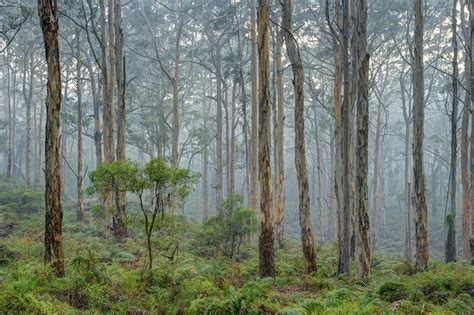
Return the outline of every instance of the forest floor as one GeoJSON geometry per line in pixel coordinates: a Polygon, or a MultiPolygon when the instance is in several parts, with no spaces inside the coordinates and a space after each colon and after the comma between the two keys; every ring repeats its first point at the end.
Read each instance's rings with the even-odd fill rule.
{"type": "Polygon", "coordinates": [[[337,265],[336,247],[317,245],[318,273],[306,276],[304,262],[299,245],[294,241],[287,242],[286,247],[276,252],[277,274],[275,279],[258,277],[258,253],[254,245],[244,244],[237,260],[218,255],[209,255],[195,242],[201,224],[167,216],[154,236],[155,262],[151,272],[145,266],[145,243],[139,213],[131,214],[129,220],[129,236],[123,244],[116,243],[106,227],[106,216],[97,206],[87,210],[88,223],[76,224],[73,204],[64,203],[64,248],[66,260],[66,278],[56,278],[51,268],[43,264],[43,232],[42,193],[0,180],[0,314],[70,314],[93,313],[136,314],[389,314],[474,314],[474,267],[462,262],[447,264],[432,260],[428,272],[413,275],[411,264],[377,252],[372,263],[372,276],[369,284],[360,282],[354,277],[335,277],[337,265]]]}

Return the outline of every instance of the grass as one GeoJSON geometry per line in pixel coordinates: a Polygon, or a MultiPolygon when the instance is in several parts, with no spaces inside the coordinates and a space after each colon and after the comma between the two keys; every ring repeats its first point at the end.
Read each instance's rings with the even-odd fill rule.
{"type": "Polygon", "coordinates": [[[0,314],[72,314],[93,313],[130,314],[360,314],[472,314],[474,289],[474,268],[463,262],[447,264],[432,260],[428,272],[411,275],[411,265],[381,253],[375,253],[370,284],[362,283],[355,278],[342,278],[335,276],[337,265],[336,247],[317,244],[318,273],[314,275],[306,275],[303,257],[298,243],[289,240],[285,249],[276,251],[277,278],[262,278],[258,277],[258,254],[254,244],[244,244],[241,256],[233,260],[220,255],[210,257],[201,255],[194,238],[201,232],[197,223],[186,222],[181,218],[167,218],[168,225],[164,226],[154,235],[156,254],[154,267],[150,272],[145,269],[145,242],[142,236],[142,227],[139,215],[131,213],[129,223],[131,235],[125,243],[119,244],[114,241],[101,216],[93,217],[89,211],[87,224],[74,223],[75,214],[72,207],[66,209],[64,228],[66,277],[61,279],[55,277],[51,268],[42,262],[43,252],[42,238],[43,218],[41,211],[23,213],[20,205],[13,210],[6,212],[0,230],[15,223],[14,228],[8,230],[8,235],[0,237],[0,314]],[[176,254],[171,256],[171,248],[178,248],[176,254]]]}

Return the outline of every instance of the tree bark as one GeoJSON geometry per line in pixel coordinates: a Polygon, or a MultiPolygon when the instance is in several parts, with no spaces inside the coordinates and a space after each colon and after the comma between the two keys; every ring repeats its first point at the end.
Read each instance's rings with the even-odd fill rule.
{"type": "MultiPolygon", "coordinates": [[[[114,0],[115,4],[115,8],[114,12],[115,16],[115,36],[116,74],[116,79],[118,102],[117,126],[116,160],[126,160],[126,81],[124,46],[124,38],[122,26],[122,0],[114,0]]],[[[117,207],[115,210],[113,222],[114,222],[114,233],[117,240],[122,241],[127,235],[126,216],[127,218],[126,207],[126,191],[118,191],[115,197],[117,200],[117,207]]]]}
{"type": "Polygon", "coordinates": [[[357,133],[356,156],[356,225],[356,257],[358,268],[358,274],[360,278],[367,279],[370,275],[370,263],[371,259],[369,231],[370,231],[368,201],[368,155],[369,111],[369,64],[370,56],[368,52],[367,39],[367,0],[359,0],[357,14],[357,35],[358,39],[357,43],[358,79],[357,114],[357,133]]]}
{"type": "Polygon", "coordinates": [[[61,97],[61,79],[59,49],[58,37],[57,10],[52,0],[38,0],[38,12],[43,35],[47,67],[47,77],[48,75],[47,88],[46,107],[47,109],[45,151],[45,224],[45,262],[52,264],[58,276],[64,277],[64,259],[62,241],[62,219],[61,194],[61,153],[60,119],[61,97]]]}
{"type": "Polygon", "coordinates": [[[292,26],[293,0],[284,0],[282,3],[282,26],[284,34],[288,56],[292,65],[293,73],[293,80],[295,99],[295,160],[297,175],[299,198],[299,218],[303,251],[306,260],[307,268],[307,272],[311,273],[316,271],[316,263],[313,236],[311,229],[311,221],[309,188],[307,166],[305,154],[304,121],[304,73],[298,46],[293,35],[292,26]]]}
{"type": "Polygon", "coordinates": [[[251,144],[250,153],[250,186],[249,207],[258,212],[257,204],[258,196],[258,191],[257,187],[258,183],[258,175],[257,160],[259,144],[258,143],[258,116],[259,118],[257,103],[258,103],[257,96],[257,85],[258,81],[257,72],[257,66],[256,35],[255,24],[256,26],[256,9],[255,0],[250,0],[251,19],[250,28],[250,32],[251,38],[250,42],[251,48],[251,135],[250,140],[251,144]]]}
{"type": "Polygon", "coordinates": [[[271,164],[270,160],[271,156],[270,126],[271,118],[270,93],[270,86],[269,73],[270,69],[269,60],[269,42],[270,38],[269,25],[269,20],[270,0],[259,0],[257,27],[258,31],[259,81],[258,87],[259,113],[259,128],[258,137],[260,170],[259,168],[260,192],[260,207],[262,215],[261,222],[261,233],[259,241],[259,269],[261,277],[274,277],[276,272],[275,267],[273,226],[272,213],[272,185],[271,164]]]}
{"type": "Polygon", "coordinates": [[[426,181],[424,172],[423,159],[424,123],[424,80],[423,75],[424,71],[423,58],[423,0],[415,0],[415,19],[414,56],[413,76],[414,86],[414,101],[413,124],[413,158],[414,194],[415,222],[416,250],[416,263],[415,267],[416,271],[427,271],[428,267],[429,254],[427,230],[427,215],[426,192],[426,181]]]}
{"type": "Polygon", "coordinates": [[[469,1],[470,9],[470,48],[470,86],[471,108],[471,127],[470,150],[470,164],[471,168],[470,181],[470,188],[471,219],[470,226],[471,224],[470,247],[470,252],[471,264],[474,264],[474,217],[473,213],[474,205],[474,189],[471,188],[474,187],[474,168],[474,109],[472,108],[474,101],[474,78],[472,70],[474,69],[474,54],[473,50],[474,32],[474,0],[469,1]]]}
{"type": "Polygon", "coordinates": [[[284,35],[281,29],[277,28],[277,37],[275,49],[275,57],[276,87],[276,113],[273,114],[276,115],[275,146],[276,155],[275,156],[275,174],[276,178],[275,183],[275,222],[276,236],[279,247],[282,248],[284,244],[284,204],[285,200],[284,179],[284,119],[284,96],[283,75],[282,54],[282,50],[284,39],[284,35]]]}
{"type": "Polygon", "coordinates": [[[25,53],[24,59],[22,87],[24,99],[26,107],[26,148],[25,171],[25,175],[26,183],[27,187],[31,187],[31,172],[32,138],[32,107],[33,93],[34,71],[34,52],[33,48],[29,48],[25,53]],[[27,85],[27,80],[28,82],[28,88],[27,85]]]}
{"type": "Polygon", "coordinates": [[[470,28],[465,19],[465,5],[461,5],[461,22],[463,35],[465,42],[466,49],[464,53],[465,79],[465,84],[468,88],[465,93],[461,127],[461,168],[462,200],[462,220],[463,242],[463,256],[467,261],[471,260],[470,242],[471,228],[471,209],[469,194],[470,188],[468,162],[469,138],[469,134],[468,134],[470,114],[471,102],[470,94],[471,78],[470,74],[471,70],[471,66],[469,53],[471,48],[470,44],[469,31],[470,28]]]}
{"type": "Polygon", "coordinates": [[[13,174],[13,164],[12,166],[13,160],[14,134],[13,130],[14,126],[14,117],[12,112],[11,95],[11,82],[10,59],[10,55],[9,50],[7,50],[6,59],[7,63],[6,68],[7,68],[6,73],[7,78],[6,85],[6,103],[8,114],[8,138],[7,161],[7,179],[11,178],[13,174]]]}
{"type": "Polygon", "coordinates": [[[445,262],[452,262],[456,260],[456,234],[455,227],[456,205],[456,195],[457,185],[456,181],[457,175],[457,131],[458,109],[458,65],[457,24],[457,0],[453,0],[452,17],[452,44],[453,48],[452,75],[452,109],[450,114],[451,126],[451,148],[450,171],[450,201],[449,214],[446,220],[448,230],[446,242],[445,255],[445,262]]]}
{"type": "Polygon", "coordinates": [[[411,101],[407,101],[406,96],[403,69],[399,80],[400,84],[400,90],[402,103],[402,107],[405,125],[404,159],[404,232],[404,256],[407,261],[411,261],[412,259],[411,229],[411,215],[410,210],[411,206],[410,185],[410,127],[412,115],[411,101]]]}
{"type": "Polygon", "coordinates": [[[350,151],[351,141],[350,137],[351,131],[350,98],[349,54],[349,39],[350,35],[349,18],[349,0],[343,0],[343,34],[342,38],[344,82],[344,96],[341,116],[342,130],[342,146],[341,151],[342,174],[341,179],[342,201],[339,238],[339,260],[338,273],[344,275],[349,275],[350,269],[350,265],[351,209],[351,172],[350,168],[351,160],[350,151]]]}
{"type": "Polygon", "coordinates": [[[81,65],[82,67],[80,49],[80,28],[76,26],[76,82],[77,104],[77,175],[77,207],[76,218],[78,222],[82,222],[84,219],[84,208],[83,169],[83,115],[82,92],[81,65]]]}

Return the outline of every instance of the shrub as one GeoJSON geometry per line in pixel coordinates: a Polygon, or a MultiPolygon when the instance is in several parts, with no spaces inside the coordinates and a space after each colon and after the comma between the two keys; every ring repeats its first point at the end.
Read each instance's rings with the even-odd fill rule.
{"type": "Polygon", "coordinates": [[[257,230],[258,221],[254,211],[243,207],[243,197],[239,195],[232,195],[223,203],[218,212],[217,216],[211,218],[203,222],[195,238],[198,243],[198,253],[207,256],[211,256],[220,253],[230,258],[240,257],[240,249],[243,242],[246,242],[246,237],[248,237],[257,230]]]}
{"type": "Polygon", "coordinates": [[[408,291],[407,287],[403,284],[399,282],[395,282],[389,281],[385,283],[379,288],[378,292],[382,300],[392,303],[396,301],[402,300],[407,298],[408,296],[408,291]]]}

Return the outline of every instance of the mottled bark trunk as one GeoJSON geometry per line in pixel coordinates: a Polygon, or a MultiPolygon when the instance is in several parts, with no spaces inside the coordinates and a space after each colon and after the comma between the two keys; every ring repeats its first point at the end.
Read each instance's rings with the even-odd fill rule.
{"type": "Polygon", "coordinates": [[[174,72],[172,81],[173,97],[172,124],[173,124],[172,137],[171,146],[172,144],[171,161],[173,166],[179,166],[179,146],[180,124],[179,97],[179,87],[180,81],[179,74],[180,55],[181,51],[180,48],[182,29],[184,24],[184,20],[183,13],[181,10],[182,5],[181,0],[175,2],[176,6],[177,15],[176,30],[175,51],[174,62],[174,72]]]}
{"type": "Polygon", "coordinates": [[[223,173],[223,96],[222,98],[223,90],[222,88],[223,82],[221,67],[221,48],[220,44],[215,47],[216,51],[215,59],[216,77],[216,101],[217,111],[216,118],[217,129],[216,138],[216,181],[215,188],[216,186],[217,205],[220,206],[224,200],[223,173]]]}
{"type": "Polygon", "coordinates": [[[250,175],[249,144],[248,133],[249,129],[247,111],[248,106],[247,103],[247,98],[245,86],[244,69],[244,63],[242,53],[242,43],[240,29],[241,23],[239,17],[235,11],[236,22],[237,24],[237,30],[238,48],[237,46],[239,61],[239,82],[241,90],[242,108],[243,127],[242,125],[244,142],[245,154],[245,166],[246,164],[245,172],[244,187],[247,192],[247,197],[250,197],[250,192],[249,173],[250,175]]]}
{"type": "Polygon", "coordinates": [[[115,93],[116,63],[115,38],[115,0],[108,0],[107,13],[108,16],[107,35],[108,42],[104,43],[108,46],[108,65],[107,70],[108,70],[106,83],[108,84],[105,86],[106,92],[103,109],[104,133],[104,145],[105,161],[108,163],[112,163],[115,159],[115,142],[116,114],[115,93]]]}
{"type": "Polygon", "coordinates": [[[276,180],[275,181],[275,223],[276,237],[279,247],[282,248],[284,244],[284,204],[285,200],[284,181],[284,119],[284,95],[283,76],[282,53],[282,49],[284,38],[282,29],[276,28],[277,36],[275,51],[275,61],[274,59],[276,76],[276,113],[273,114],[276,115],[275,142],[275,166],[276,164],[275,173],[276,180]]]}
{"type": "Polygon", "coordinates": [[[342,145],[341,152],[342,174],[341,178],[342,202],[342,206],[340,211],[339,240],[339,255],[338,274],[349,275],[350,269],[350,252],[351,222],[351,171],[350,166],[351,158],[351,141],[350,137],[351,131],[350,98],[349,54],[349,39],[350,35],[349,20],[349,0],[343,0],[343,34],[342,38],[343,54],[344,88],[344,97],[341,116],[342,130],[342,145]]]}
{"type": "Polygon", "coordinates": [[[474,52],[472,48],[474,47],[473,43],[474,41],[474,1],[472,0],[469,2],[471,15],[470,16],[470,76],[471,77],[470,84],[471,110],[471,127],[470,150],[470,165],[471,169],[470,180],[470,188],[471,219],[470,226],[471,224],[470,250],[471,264],[474,264],[474,217],[473,213],[474,205],[474,189],[471,188],[474,187],[474,168],[474,109],[472,108],[474,93],[474,78],[472,70],[474,69],[474,52]]]}
{"type": "Polygon", "coordinates": [[[303,251],[306,261],[308,274],[316,271],[316,263],[313,236],[311,229],[311,221],[309,188],[307,166],[305,154],[304,119],[304,72],[298,46],[293,35],[292,26],[293,0],[284,0],[282,3],[282,25],[285,38],[287,53],[291,63],[293,71],[293,80],[295,99],[295,160],[297,176],[299,196],[299,218],[303,251]]]}
{"type": "Polygon", "coordinates": [[[449,184],[450,192],[450,199],[449,214],[446,219],[446,223],[448,228],[445,251],[445,262],[452,262],[456,260],[456,242],[455,219],[456,213],[457,167],[457,132],[458,110],[458,68],[457,21],[457,6],[458,0],[453,0],[452,17],[452,42],[453,50],[452,73],[452,109],[450,114],[451,126],[451,148],[450,171],[450,180],[449,184]]]}
{"type": "Polygon", "coordinates": [[[61,97],[61,79],[58,34],[57,16],[56,15],[57,9],[53,4],[53,0],[38,0],[38,12],[43,35],[47,67],[47,86],[46,107],[47,109],[45,149],[45,181],[46,185],[45,190],[45,262],[52,264],[58,276],[64,277],[64,259],[62,241],[62,219],[61,194],[61,150],[60,119],[61,97]]]}
{"type": "Polygon", "coordinates": [[[468,132],[470,115],[471,101],[470,89],[471,83],[471,66],[469,53],[471,48],[470,44],[469,33],[470,26],[465,22],[465,6],[461,5],[461,20],[462,30],[465,41],[465,45],[467,48],[464,53],[465,79],[465,84],[468,88],[465,93],[462,117],[461,130],[461,168],[462,200],[462,220],[463,242],[463,256],[467,261],[471,260],[470,242],[471,230],[471,208],[469,195],[470,191],[469,173],[468,164],[469,136],[468,132]]]}
{"type": "Polygon", "coordinates": [[[84,197],[83,180],[84,176],[83,171],[83,123],[82,84],[81,73],[82,65],[80,49],[81,49],[80,36],[80,28],[76,26],[76,82],[77,104],[77,175],[77,201],[76,218],[78,222],[82,222],[84,219],[84,197]]]}
{"type": "MultiPolygon", "coordinates": [[[[115,8],[114,12],[115,16],[115,41],[116,63],[116,78],[118,104],[117,119],[117,132],[116,155],[117,160],[126,160],[126,81],[124,46],[124,36],[122,26],[122,0],[115,0],[115,8]]],[[[127,235],[127,231],[126,220],[127,216],[126,209],[126,192],[122,191],[118,191],[115,197],[117,206],[115,210],[113,222],[114,222],[114,233],[117,240],[122,241],[127,235]]]]}
{"type": "Polygon", "coordinates": [[[358,268],[358,274],[360,278],[367,279],[370,274],[370,264],[371,258],[369,233],[370,229],[369,221],[368,196],[368,154],[369,110],[369,63],[370,57],[368,52],[367,39],[367,0],[360,0],[358,3],[357,20],[357,37],[358,35],[357,48],[358,74],[357,123],[356,162],[356,186],[355,211],[356,224],[355,228],[356,236],[356,257],[358,268]]]}
{"type": "Polygon", "coordinates": [[[91,90],[93,107],[94,129],[94,137],[93,135],[94,140],[95,152],[96,166],[102,163],[103,159],[102,148],[102,136],[100,116],[100,100],[95,74],[89,62],[87,66],[89,74],[91,90]]]}
{"type": "Polygon", "coordinates": [[[251,145],[250,152],[250,174],[249,178],[250,184],[249,207],[258,212],[257,202],[258,198],[258,175],[257,160],[259,144],[258,143],[258,127],[258,112],[257,85],[258,81],[257,72],[257,65],[256,36],[256,32],[255,28],[256,24],[256,9],[255,0],[250,0],[251,19],[250,24],[250,34],[251,38],[250,42],[251,48],[251,132],[250,141],[251,145]]]}
{"type": "MultiPolygon", "coordinates": [[[[202,199],[203,205],[202,203],[203,210],[202,208],[203,214],[203,220],[207,220],[209,216],[208,210],[209,212],[208,190],[208,167],[209,169],[208,162],[208,152],[207,147],[205,147],[202,152],[202,199]]],[[[205,113],[205,111],[202,112],[205,113]]],[[[206,124],[206,119],[205,122],[206,124]]]]}
{"type": "Polygon", "coordinates": [[[404,215],[404,256],[407,261],[411,261],[412,257],[411,232],[411,218],[410,207],[411,203],[410,190],[409,188],[410,184],[410,136],[411,112],[411,101],[407,103],[405,88],[405,83],[403,69],[399,80],[403,114],[405,125],[404,148],[404,207],[403,211],[404,215]]]}
{"type": "Polygon", "coordinates": [[[12,166],[13,160],[13,145],[14,147],[13,140],[14,142],[13,134],[14,136],[13,129],[13,119],[14,119],[12,111],[11,100],[11,82],[10,59],[10,54],[8,49],[7,52],[6,59],[7,63],[6,68],[7,68],[6,73],[7,80],[6,85],[6,103],[8,114],[8,137],[7,160],[7,177],[9,180],[12,176],[13,164],[12,166]]]}
{"type": "Polygon", "coordinates": [[[31,173],[32,139],[32,108],[33,92],[34,70],[34,52],[33,48],[29,48],[25,53],[22,85],[24,100],[26,108],[26,147],[25,170],[25,175],[26,185],[31,188],[31,173]]]}
{"type": "Polygon", "coordinates": [[[260,187],[260,207],[262,215],[261,222],[261,234],[259,240],[259,269],[261,277],[274,277],[276,272],[275,268],[273,222],[272,217],[272,193],[271,156],[270,126],[271,118],[270,93],[270,86],[269,73],[270,69],[269,58],[269,42],[270,38],[269,25],[269,18],[270,0],[260,0],[258,10],[258,34],[259,80],[258,85],[259,117],[258,126],[259,159],[260,165],[259,173],[260,187]]]}
{"type": "Polygon", "coordinates": [[[424,71],[423,58],[423,0],[415,0],[415,17],[414,56],[413,76],[414,88],[413,136],[413,165],[414,187],[415,226],[416,246],[416,271],[426,271],[428,268],[429,252],[428,246],[427,225],[426,183],[423,162],[424,119],[424,80],[423,75],[424,71]]]}
{"type": "Polygon", "coordinates": [[[372,210],[370,214],[371,221],[373,228],[371,232],[371,241],[373,246],[375,247],[377,243],[380,229],[381,228],[377,223],[380,210],[379,198],[380,192],[380,175],[381,169],[380,160],[381,142],[382,120],[382,102],[383,101],[379,100],[377,108],[376,130],[375,133],[374,160],[374,171],[372,183],[372,210]]]}

